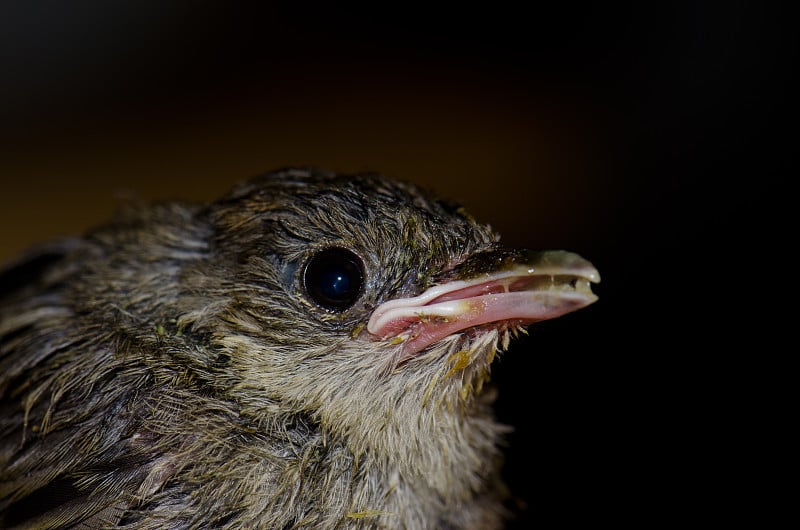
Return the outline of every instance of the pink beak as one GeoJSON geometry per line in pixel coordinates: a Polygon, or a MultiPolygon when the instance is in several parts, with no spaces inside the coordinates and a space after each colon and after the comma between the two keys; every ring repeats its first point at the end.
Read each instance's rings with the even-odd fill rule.
{"type": "Polygon", "coordinates": [[[403,341],[405,354],[414,355],[439,340],[457,332],[487,324],[512,322],[523,324],[552,319],[587,306],[596,301],[597,297],[591,290],[591,284],[600,282],[599,272],[588,261],[576,254],[564,251],[546,251],[526,254],[522,259],[498,259],[501,265],[495,270],[478,274],[468,279],[452,280],[432,287],[415,297],[390,300],[378,306],[372,314],[367,327],[368,332],[377,338],[403,341]]]}

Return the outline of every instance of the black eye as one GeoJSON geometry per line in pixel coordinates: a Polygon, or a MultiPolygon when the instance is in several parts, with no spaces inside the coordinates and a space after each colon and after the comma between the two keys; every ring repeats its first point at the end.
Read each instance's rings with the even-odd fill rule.
{"type": "Polygon", "coordinates": [[[306,265],[303,278],[304,287],[311,299],[320,306],[331,311],[343,311],[352,306],[359,297],[362,291],[364,280],[364,276],[362,263],[358,256],[346,249],[337,247],[323,250],[312,257],[306,265]]]}

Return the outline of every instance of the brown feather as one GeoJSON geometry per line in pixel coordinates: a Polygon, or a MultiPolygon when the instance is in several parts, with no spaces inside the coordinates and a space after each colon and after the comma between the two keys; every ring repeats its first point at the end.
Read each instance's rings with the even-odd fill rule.
{"type": "Polygon", "coordinates": [[[474,253],[495,249],[498,236],[456,206],[438,200],[412,186],[372,175],[341,177],[314,170],[289,169],[252,179],[218,202],[207,204],[164,203],[122,211],[114,221],[83,236],[41,250],[0,273],[0,526],[32,528],[97,528],[116,525],[135,529],[244,528],[481,528],[499,528],[506,516],[499,474],[501,456],[498,446],[506,429],[491,416],[492,393],[484,383],[498,343],[510,332],[495,328],[469,340],[460,335],[446,338],[410,360],[401,356],[397,345],[369,338],[363,329],[372,309],[389,298],[416,295],[433,283],[436,275],[474,253]],[[365,262],[365,290],[356,304],[341,313],[321,309],[302,291],[299,268],[316,251],[334,246],[352,249],[365,262]]]}

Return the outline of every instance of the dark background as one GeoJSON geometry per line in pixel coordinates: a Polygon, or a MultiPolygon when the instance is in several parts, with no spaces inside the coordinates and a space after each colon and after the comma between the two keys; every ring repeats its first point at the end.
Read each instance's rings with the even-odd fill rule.
{"type": "Polygon", "coordinates": [[[129,2],[20,2],[0,8],[0,262],[36,242],[81,231],[109,217],[118,203],[131,198],[212,200],[243,178],[288,165],[315,165],[341,172],[372,170],[419,183],[467,205],[476,217],[493,225],[511,246],[573,249],[593,261],[603,275],[598,304],[570,316],[537,325],[496,364],[495,377],[501,388],[498,415],[516,428],[509,441],[506,478],[526,509],[515,527],[557,528],[589,523],[643,526],[664,521],[712,521],[744,510],[739,494],[749,488],[741,419],[750,417],[752,378],[741,377],[749,362],[735,351],[755,351],[752,317],[763,310],[739,297],[745,275],[749,288],[760,281],[766,237],[776,231],[762,222],[774,183],[786,178],[792,135],[782,133],[795,38],[775,23],[788,15],[756,2],[582,5],[477,8],[376,5],[358,10],[313,6],[291,8],[254,4],[129,2]]]}

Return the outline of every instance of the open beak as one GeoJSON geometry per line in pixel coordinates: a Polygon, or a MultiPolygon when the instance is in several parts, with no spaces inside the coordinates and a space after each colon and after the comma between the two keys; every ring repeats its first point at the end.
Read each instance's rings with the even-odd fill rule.
{"type": "Polygon", "coordinates": [[[376,308],[367,325],[368,332],[379,339],[391,339],[404,343],[404,354],[413,355],[449,335],[478,326],[509,323],[523,325],[555,318],[590,305],[598,299],[591,289],[591,283],[599,283],[599,272],[586,260],[574,253],[563,251],[497,251],[476,254],[445,275],[439,284],[429,288],[418,296],[387,301],[376,308]]]}

